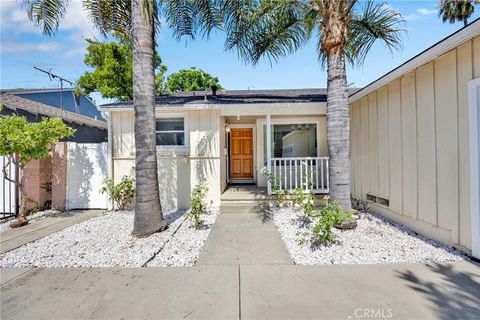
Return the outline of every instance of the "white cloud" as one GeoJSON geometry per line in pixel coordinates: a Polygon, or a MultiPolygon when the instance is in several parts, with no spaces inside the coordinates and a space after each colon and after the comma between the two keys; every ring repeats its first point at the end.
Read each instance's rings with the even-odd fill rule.
{"type": "Polygon", "coordinates": [[[421,15],[426,16],[434,14],[438,13],[437,12],[437,10],[435,9],[421,8],[417,10],[417,14],[418,13],[421,15]]]}
{"type": "Polygon", "coordinates": [[[24,43],[12,42],[2,43],[0,50],[1,53],[19,53],[40,51],[41,52],[48,52],[56,50],[60,48],[59,44],[54,42],[48,41],[43,42],[33,43],[24,43]]]}
{"type": "MultiPolygon", "coordinates": [[[[0,11],[0,26],[4,33],[10,32],[17,33],[21,32],[41,34],[41,29],[35,26],[28,18],[27,11],[27,7],[23,5],[21,1],[9,0],[1,0],[0,11]]],[[[79,35],[79,37],[92,37],[95,33],[94,28],[86,11],[83,9],[81,0],[72,0],[67,7],[67,13],[64,18],[60,23],[59,31],[66,31],[73,32],[79,35]]]]}

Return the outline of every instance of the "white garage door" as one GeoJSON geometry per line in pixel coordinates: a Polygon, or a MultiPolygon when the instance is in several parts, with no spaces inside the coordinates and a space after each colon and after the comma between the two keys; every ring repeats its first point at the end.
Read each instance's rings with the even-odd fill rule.
{"type": "Polygon", "coordinates": [[[107,176],[107,143],[97,143],[87,144],[67,143],[67,209],[106,209],[108,200],[106,195],[100,193],[102,182],[107,176]]]}

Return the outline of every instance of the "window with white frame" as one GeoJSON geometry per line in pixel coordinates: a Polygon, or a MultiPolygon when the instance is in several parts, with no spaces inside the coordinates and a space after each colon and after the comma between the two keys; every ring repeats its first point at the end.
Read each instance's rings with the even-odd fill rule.
{"type": "Polygon", "coordinates": [[[178,117],[176,118],[156,118],[156,145],[162,147],[173,147],[177,148],[186,147],[185,130],[185,117],[178,117]]]}

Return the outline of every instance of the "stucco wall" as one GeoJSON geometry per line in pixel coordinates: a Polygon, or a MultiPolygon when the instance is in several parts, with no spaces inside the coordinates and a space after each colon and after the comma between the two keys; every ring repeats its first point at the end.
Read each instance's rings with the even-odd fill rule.
{"type": "Polygon", "coordinates": [[[389,199],[389,206],[373,205],[375,209],[420,231],[445,242],[461,245],[471,249],[469,178],[468,97],[468,81],[480,76],[480,37],[476,37],[377,90],[351,103],[351,134],[352,196],[366,200],[366,193],[389,199]]]}
{"type": "MultiPolygon", "coordinates": [[[[220,203],[221,176],[220,169],[220,135],[221,121],[218,110],[189,111],[172,115],[174,118],[184,114],[187,120],[185,129],[188,134],[188,149],[182,150],[157,150],[160,194],[163,208],[167,210],[173,210],[179,208],[188,208],[191,191],[203,176],[207,179],[209,190],[207,197],[208,202],[216,205],[220,203]]],[[[134,124],[132,111],[111,112],[112,134],[112,144],[113,176],[116,184],[124,175],[134,176],[135,168],[134,124]]],[[[157,114],[161,116],[162,112],[157,114]]]]}

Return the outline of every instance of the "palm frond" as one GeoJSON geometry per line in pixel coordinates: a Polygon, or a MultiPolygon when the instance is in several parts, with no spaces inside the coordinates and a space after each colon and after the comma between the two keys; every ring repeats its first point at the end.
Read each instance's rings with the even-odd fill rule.
{"type": "Polygon", "coordinates": [[[225,29],[227,34],[226,45],[227,50],[235,49],[241,58],[247,62],[255,64],[263,57],[269,58],[270,62],[275,61],[282,57],[292,53],[305,44],[311,35],[311,26],[307,25],[304,18],[307,7],[301,1],[286,1],[265,0],[261,1],[238,1],[236,5],[229,7],[231,11],[225,20],[225,29]]]}
{"type": "Polygon", "coordinates": [[[131,0],[83,0],[82,4],[83,8],[87,11],[89,16],[92,20],[96,28],[104,35],[110,32],[116,32],[121,35],[129,37],[131,28],[131,0]]]}
{"type": "Polygon", "coordinates": [[[27,6],[27,10],[29,19],[33,22],[35,26],[41,27],[43,33],[50,36],[54,34],[57,30],[66,13],[66,10],[69,4],[69,0],[24,0],[24,4],[27,6]]]}
{"type": "Polygon", "coordinates": [[[178,39],[185,37],[193,39],[199,31],[203,37],[208,37],[215,28],[221,29],[223,19],[221,10],[221,6],[224,1],[216,0],[163,0],[163,13],[170,27],[173,31],[174,36],[178,39]]]}
{"type": "Polygon", "coordinates": [[[349,60],[354,61],[358,64],[362,64],[366,56],[375,42],[379,40],[385,44],[391,52],[402,49],[400,34],[405,31],[401,26],[405,21],[399,13],[391,9],[389,5],[377,3],[372,0],[368,0],[365,5],[362,12],[353,12],[349,26],[349,30],[345,53],[349,60]]]}

